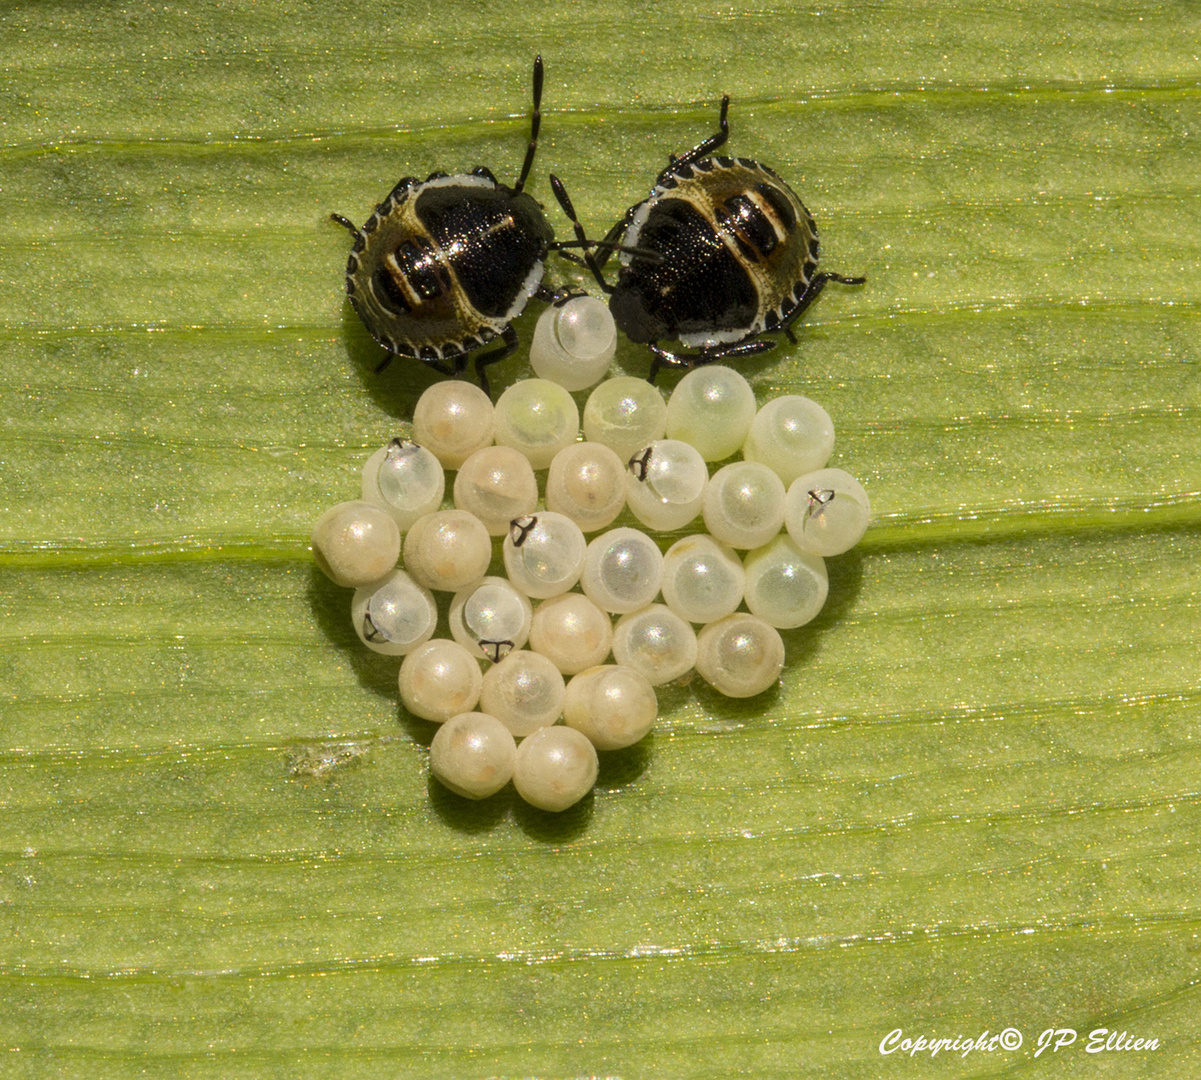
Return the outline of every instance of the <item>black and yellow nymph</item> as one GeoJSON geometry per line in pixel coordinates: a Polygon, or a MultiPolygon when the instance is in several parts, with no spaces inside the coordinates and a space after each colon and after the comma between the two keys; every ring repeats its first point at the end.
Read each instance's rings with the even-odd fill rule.
{"type": "MultiPolygon", "coordinates": [[[[749,159],[711,156],[728,139],[728,97],[722,99],[719,131],[683,156],[671,159],[647,199],[631,207],[609,233],[598,255],[587,254],[585,258],[608,298],[616,324],[631,341],[650,345],[653,356],[649,378],[653,382],[662,364],[686,367],[762,352],[776,344],[759,336],[779,331],[795,342],[791,327],[829,281],[860,285],[865,279],[818,271],[819,246],[815,220],[788,185],[772,169],[749,159]],[[612,249],[618,249],[621,268],[614,286],[601,273],[612,249]],[[656,343],[671,339],[699,351],[691,355],[668,352],[656,343]]],[[[586,237],[560,180],[551,176],[552,188],[583,243],[586,237]]]]}
{"type": "Polygon", "coordinates": [[[433,173],[422,182],[410,176],[401,180],[360,229],[342,215],[330,215],[356,237],[346,266],[346,292],[363,325],[389,354],[380,365],[381,370],[396,356],[416,358],[445,375],[459,375],[466,369],[470,354],[499,336],[502,345],[473,359],[480,387],[489,388],[484,368],[508,356],[517,346],[518,338],[511,324],[532,296],[549,301],[557,297],[543,286],[545,259],[553,245],[553,232],[539,204],[523,190],[533,163],[539,131],[543,68],[540,56],[534,62],[531,134],[521,173],[512,188],[502,184],[483,166],[468,174],[433,173]]]}

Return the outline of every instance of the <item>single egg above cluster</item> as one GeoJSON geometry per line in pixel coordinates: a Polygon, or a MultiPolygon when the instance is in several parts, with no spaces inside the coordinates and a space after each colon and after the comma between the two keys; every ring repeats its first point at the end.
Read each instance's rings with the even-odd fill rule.
{"type": "Polygon", "coordinates": [[[577,295],[549,307],[539,316],[530,350],[530,364],[538,376],[556,383],[569,391],[583,390],[594,385],[603,377],[616,353],[617,335],[615,323],[607,305],[590,295],[577,295]]]}

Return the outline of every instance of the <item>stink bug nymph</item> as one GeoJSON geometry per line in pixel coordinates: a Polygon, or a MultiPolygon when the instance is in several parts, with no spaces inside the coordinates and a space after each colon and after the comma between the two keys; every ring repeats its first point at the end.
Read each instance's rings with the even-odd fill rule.
{"type": "Polygon", "coordinates": [[[500,347],[475,357],[474,364],[481,388],[488,389],[485,367],[511,354],[519,341],[511,325],[532,295],[547,301],[559,298],[543,287],[544,263],[554,236],[539,204],[523,190],[534,160],[540,125],[543,67],[540,55],[534,61],[531,133],[519,178],[512,187],[501,184],[485,166],[466,174],[433,173],[424,181],[403,177],[360,229],[338,213],[330,217],[355,235],[346,270],[346,291],[356,312],[372,336],[389,354],[376,370],[383,370],[394,356],[415,357],[445,375],[460,375],[468,365],[468,354],[500,336],[500,347]]]}
{"type": "MultiPolygon", "coordinates": [[[[782,332],[795,344],[792,325],[830,281],[861,285],[866,279],[817,271],[819,243],[814,219],[795,194],[773,170],[750,159],[711,155],[728,140],[728,97],[722,97],[719,131],[680,157],[672,156],[648,198],[629,209],[600,245],[599,256],[585,248],[587,264],[606,293],[615,322],[632,342],[648,344],[653,355],[649,378],[653,382],[662,364],[687,367],[758,353],[775,347],[761,334],[782,332]],[[606,281],[601,271],[615,246],[622,266],[615,286],[606,281]],[[657,346],[659,341],[677,339],[694,354],[674,353],[657,346]]],[[[552,175],[551,184],[581,243],[589,244],[561,181],[552,175]]]]}

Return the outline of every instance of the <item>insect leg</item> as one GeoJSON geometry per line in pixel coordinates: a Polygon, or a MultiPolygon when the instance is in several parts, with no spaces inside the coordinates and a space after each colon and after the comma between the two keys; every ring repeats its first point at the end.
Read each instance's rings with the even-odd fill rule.
{"type": "Polygon", "coordinates": [[[848,285],[859,285],[865,283],[866,277],[848,277],[834,273],[820,272],[809,283],[794,309],[781,321],[779,328],[795,343],[795,338],[791,331],[792,324],[797,320],[822,291],[827,283],[831,281],[848,285]]]}
{"type": "Polygon", "coordinates": [[[690,369],[725,359],[752,355],[767,351],[775,347],[775,342],[761,338],[756,338],[723,345],[713,346],[692,354],[670,352],[653,344],[648,346],[653,356],[648,381],[653,384],[661,367],[665,365],[690,369]]]}
{"type": "Polygon", "coordinates": [[[728,118],[729,96],[725,95],[722,100],[719,121],[719,131],[678,158],[672,155],[669,165],[658,177],[657,183],[661,183],[668,177],[681,168],[692,164],[710,155],[727,141],[729,133],[728,118]]]}
{"type": "Polygon", "coordinates": [[[566,260],[577,264],[586,268],[587,264],[583,258],[571,252],[564,250],[562,246],[557,246],[553,249],[556,250],[560,256],[566,260]]]}
{"type": "Polygon", "coordinates": [[[504,344],[500,347],[476,357],[474,363],[477,377],[482,390],[490,396],[489,383],[484,368],[505,358],[517,349],[519,340],[516,332],[510,324],[502,332],[501,336],[504,344]]]}
{"type": "MultiPolygon", "coordinates": [[[[565,286],[553,291],[541,282],[532,293],[532,297],[557,307],[561,307],[571,300],[590,295],[585,291],[565,286]]],[[[583,265],[583,260],[578,260],[583,265]]]]}

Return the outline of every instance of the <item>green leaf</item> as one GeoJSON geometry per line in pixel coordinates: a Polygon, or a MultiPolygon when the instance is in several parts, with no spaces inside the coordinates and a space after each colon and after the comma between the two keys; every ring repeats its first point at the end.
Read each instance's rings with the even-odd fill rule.
{"type": "MultiPolygon", "coordinates": [[[[1173,1076],[1197,1075],[1199,722],[1201,188],[1198,184],[1201,11],[1192,3],[778,4],[339,5],[43,3],[0,6],[0,331],[5,399],[0,430],[0,923],[0,1031],[6,1076],[441,1077],[1173,1076]],[[730,93],[731,152],[773,165],[816,214],[828,268],[869,277],[864,289],[828,288],[788,345],[743,364],[760,399],[795,391],[823,402],[839,429],[834,463],[863,480],[876,520],[859,549],[830,562],[831,600],[817,622],[786,635],[789,662],[777,692],[728,702],[696,681],[661,693],[662,721],[643,745],[606,758],[595,796],[558,818],[527,809],[510,794],[469,807],[427,779],[428,726],[398,707],[395,661],[360,651],[347,621],[348,597],[312,568],[307,532],[325,506],[356,495],[362,459],[406,424],[432,373],[409,362],[375,376],[379,353],[344,301],[345,236],[328,213],[363,219],[400,176],[484,165],[514,177],[528,138],[529,66],[538,50],[547,63],[543,134],[531,189],[566,233],[544,177],[562,175],[590,232],[599,233],[645,193],[666,159],[714,131],[720,94],[730,93]],[[1021,1049],[880,1054],[880,1041],[896,1028],[930,1040],[1021,1031],[1021,1049]],[[1087,1053],[1088,1033],[1100,1027],[1159,1042],[1158,1049],[1087,1053]],[[1075,1028],[1075,1044],[1034,1057],[1040,1032],[1075,1028]]],[[[646,352],[624,343],[618,364],[644,375],[646,352]]],[[[529,372],[519,358],[494,368],[501,387],[529,372]]]]}

